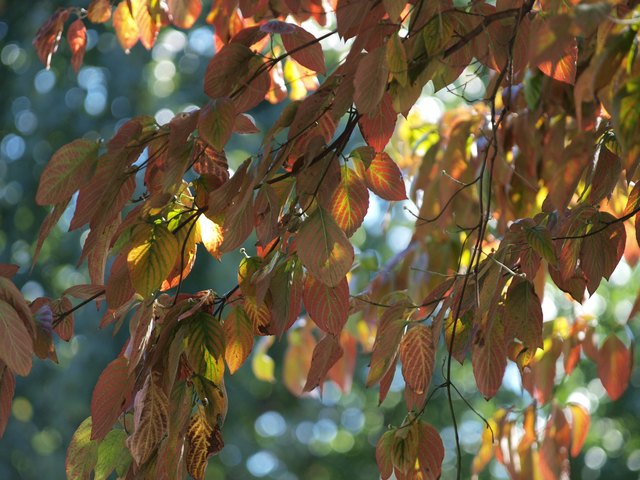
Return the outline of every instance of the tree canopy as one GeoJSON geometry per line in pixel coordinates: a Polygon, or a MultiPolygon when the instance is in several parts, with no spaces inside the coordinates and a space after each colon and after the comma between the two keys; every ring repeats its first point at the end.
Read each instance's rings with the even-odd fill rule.
{"type": "Polygon", "coordinates": [[[478,392],[488,400],[499,394],[508,364],[515,364],[531,401],[521,410],[501,404],[489,419],[467,404],[487,426],[470,471],[478,475],[495,457],[515,479],[568,477],[571,457],[579,455],[589,429],[590,413],[586,405],[556,396],[557,387],[583,360],[595,363],[595,374],[612,400],[620,398],[630,383],[634,342],[627,323],[640,309],[638,299],[622,321],[609,322],[583,315],[542,319],[547,280],[575,302],[585,302],[622,262],[637,264],[640,203],[638,122],[640,118],[640,65],[637,56],[640,9],[637,2],[530,0],[456,2],[339,0],[220,1],[205,12],[200,0],[94,0],[86,6],[59,7],[39,30],[32,44],[46,67],[63,41],[64,58],[77,73],[87,46],[87,25],[110,23],[123,50],[152,47],[163,28],[191,29],[200,20],[213,26],[216,51],[205,71],[202,88],[209,100],[161,122],[148,114],[128,118],[111,138],[66,139],[44,168],[34,200],[50,209],[35,243],[34,262],[64,212],[72,212],[69,230],[87,230],[79,260],[87,263],[90,283],[71,286],[57,299],[41,297],[29,302],[11,280],[19,267],[4,263],[0,269],[0,435],[8,423],[16,377],[30,374],[34,356],[55,361],[57,339],[69,341],[74,333],[74,312],[93,302],[102,307],[99,327],[130,332],[120,352],[102,372],[93,391],[90,416],[78,428],[68,448],[66,470],[68,478],[109,478],[204,478],[208,459],[223,449],[228,398],[225,383],[247,362],[259,378],[272,381],[274,365],[268,351],[276,341],[286,342],[282,381],[297,395],[320,391],[329,379],[345,392],[351,388],[359,355],[369,356],[365,386],[379,386],[379,403],[384,403],[395,376],[401,377],[407,414],[378,437],[375,455],[382,478],[439,479],[446,451],[439,430],[424,419],[436,394],[444,391],[454,436],[457,477],[463,470],[456,398],[466,400],[457,383],[458,364],[470,363],[478,392]],[[413,219],[407,246],[383,266],[368,260],[355,240],[371,206],[413,219]],[[235,285],[226,292],[205,284],[199,291],[187,291],[184,282],[204,254],[220,259],[241,250],[235,285]],[[424,90],[449,92],[453,105],[419,126],[411,124],[411,112],[441,107],[421,101],[424,90]],[[258,137],[260,147],[237,164],[226,158],[225,147],[242,136],[258,137]],[[269,128],[259,128],[250,112],[266,104],[277,113],[269,128]]]}

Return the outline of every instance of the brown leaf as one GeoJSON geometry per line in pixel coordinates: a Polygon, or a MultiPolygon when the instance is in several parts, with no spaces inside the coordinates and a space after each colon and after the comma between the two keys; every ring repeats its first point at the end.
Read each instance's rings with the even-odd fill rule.
{"type": "Polygon", "coordinates": [[[310,367],[306,382],[303,388],[303,392],[308,392],[321,385],[324,381],[328,372],[343,354],[343,350],[335,336],[331,335],[325,335],[315,347],[312,355],[310,367]]]}
{"type": "Polygon", "coordinates": [[[109,364],[101,374],[93,391],[91,403],[91,415],[92,421],[91,440],[102,440],[108,432],[112,429],[113,425],[126,407],[127,402],[130,398],[134,379],[129,374],[128,362],[126,358],[122,357],[118,357],[109,364]]]}
{"type": "Polygon", "coordinates": [[[389,70],[386,59],[386,50],[384,45],[366,54],[366,55],[360,62],[357,69],[354,81],[355,90],[354,97],[354,101],[359,113],[364,114],[369,114],[375,111],[382,100],[386,87],[388,78],[389,70]]]}
{"type": "Polygon", "coordinates": [[[408,386],[418,394],[422,394],[427,391],[430,383],[433,372],[435,360],[435,351],[431,328],[421,324],[418,324],[409,329],[402,339],[399,350],[403,376],[408,386]]]}

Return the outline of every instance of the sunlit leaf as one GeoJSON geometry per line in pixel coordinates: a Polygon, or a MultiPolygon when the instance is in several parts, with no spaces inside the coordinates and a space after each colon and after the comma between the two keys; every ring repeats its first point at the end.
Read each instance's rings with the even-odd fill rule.
{"type": "Polygon", "coordinates": [[[114,470],[118,476],[123,476],[127,470],[131,462],[132,458],[126,445],[127,433],[123,430],[111,430],[100,443],[98,447],[97,461],[95,467],[95,480],[107,480],[114,470]]]}
{"type": "Polygon", "coordinates": [[[339,336],[342,329],[347,321],[349,309],[349,287],[346,277],[334,287],[329,287],[318,280],[311,275],[307,275],[304,285],[303,294],[303,300],[308,313],[311,318],[322,330],[335,336],[339,336]]]}
{"type": "Polygon", "coordinates": [[[72,54],[71,63],[76,73],[78,72],[82,63],[86,47],[87,39],[86,27],[81,19],[76,19],[69,27],[67,31],[67,38],[72,54]]]}
{"type": "Polygon", "coordinates": [[[235,307],[226,318],[223,325],[225,336],[225,359],[231,374],[235,373],[246,360],[251,352],[253,347],[254,337],[251,319],[247,315],[241,307],[235,307]]]}
{"type": "Polygon", "coordinates": [[[422,394],[428,389],[433,372],[435,360],[435,351],[431,328],[423,325],[414,325],[404,336],[400,344],[400,359],[402,363],[402,371],[406,384],[418,394],[422,394]]]}
{"type": "Polygon", "coordinates": [[[98,442],[90,439],[92,430],[91,417],[87,417],[79,426],[75,432],[67,449],[65,468],[67,478],[71,480],[89,480],[98,458],[98,442]]]}
{"type": "Polygon", "coordinates": [[[310,33],[305,30],[301,27],[291,24],[293,31],[289,33],[281,33],[282,42],[284,47],[291,56],[301,65],[321,74],[326,74],[326,69],[323,51],[321,46],[317,39],[310,33]]]}
{"type": "Polygon", "coordinates": [[[132,14],[127,1],[121,1],[116,8],[113,14],[113,26],[115,30],[118,41],[125,52],[127,52],[138,42],[140,35],[137,24],[132,14]]]}
{"type": "Polygon", "coordinates": [[[616,400],[621,397],[627,388],[631,374],[632,366],[632,350],[627,348],[621,340],[616,335],[612,333],[606,339],[599,350],[597,363],[598,369],[598,375],[609,396],[612,400],[616,400]]]}
{"type": "Polygon", "coordinates": [[[201,14],[202,5],[200,0],[167,0],[168,7],[172,23],[179,28],[190,29],[201,14]]]}
{"type": "Polygon", "coordinates": [[[347,237],[351,237],[363,222],[369,207],[369,195],[367,187],[363,179],[353,170],[343,165],[341,172],[341,180],[332,197],[328,209],[331,214],[338,224],[344,231],[347,237]]]}
{"type": "Polygon", "coordinates": [[[571,456],[574,457],[578,456],[583,446],[589,431],[590,423],[590,418],[589,411],[582,405],[574,403],[569,403],[567,407],[571,415],[571,456]]]}
{"type": "Polygon", "coordinates": [[[400,201],[407,198],[402,173],[396,164],[386,152],[377,153],[377,154],[365,172],[365,179],[368,187],[377,195],[385,200],[394,201],[400,201]]]}

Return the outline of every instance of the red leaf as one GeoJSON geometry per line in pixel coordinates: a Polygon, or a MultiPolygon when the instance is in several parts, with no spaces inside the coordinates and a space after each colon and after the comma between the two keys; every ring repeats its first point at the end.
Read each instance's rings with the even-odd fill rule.
{"type": "Polygon", "coordinates": [[[255,121],[251,115],[241,113],[236,116],[235,121],[233,127],[233,132],[241,134],[249,134],[260,133],[260,129],[256,126],[255,121]]]}
{"type": "Polygon", "coordinates": [[[624,344],[616,335],[612,333],[607,338],[599,350],[597,365],[598,365],[598,375],[609,396],[613,400],[617,400],[624,392],[627,388],[631,374],[632,366],[632,350],[626,348],[624,344]]]}
{"type": "Polygon", "coordinates": [[[234,126],[236,115],[235,106],[231,100],[222,98],[213,101],[201,110],[198,121],[198,133],[215,151],[222,151],[225,145],[231,136],[234,126]]]}
{"type": "Polygon", "coordinates": [[[348,318],[349,306],[349,287],[346,277],[334,287],[330,287],[324,284],[308,273],[305,281],[303,293],[303,300],[310,317],[322,330],[335,336],[339,336],[348,318]]]}
{"type": "Polygon", "coordinates": [[[87,18],[93,23],[104,23],[108,21],[111,17],[111,10],[112,8],[110,0],[93,0],[90,4],[87,9],[87,18]]]}
{"type": "Polygon", "coordinates": [[[382,100],[374,110],[368,114],[362,115],[357,122],[364,139],[369,146],[373,147],[376,152],[382,152],[388,143],[394,131],[397,118],[397,114],[393,108],[391,98],[388,94],[384,94],[382,100]]]}
{"type": "Polygon", "coordinates": [[[386,480],[392,475],[393,469],[392,450],[395,439],[394,430],[389,430],[384,432],[378,441],[376,447],[376,459],[382,480],[386,480]]]}
{"type": "Polygon", "coordinates": [[[78,19],[69,26],[67,33],[67,38],[72,54],[71,63],[76,73],[78,72],[83,60],[86,48],[87,39],[86,28],[82,20],[78,19]]]}
{"type": "Polygon", "coordinates": [[[352,236],[362,223],[367,212],[369,203],[369,195],[367,187],[363,179],[353,170],[343,165],[341,172],[341,180],[332,197],[329,206],[329,211],[340,227],[344,230],[347,237],[352,236]]]}
{"type": "Polygon", "coordinates": [[[315,347],[312,354],[311,363],[306,383],[302,391],[308,392],[321,385],[324,381],[330,368],[343,356],[343,350],[335,336],[331,335],[326,335],[315,347]]]}
{"type": "Polygon", "coordinates": [[[436,480],[440,478],[443,459],[445,453],[443,443],[438,431],[430,425],[423,422],[419,422],[419,442],[417,455],[423,480],[436,480]]]}
{"type": "Polygon", "coordinates": [[[485,398],[492,398],[497,392],[501,385],[507,363],[506,352],[504,341],[504,329],[501,317],[496,316],[491,318],[487,318],[485,323],[476,334],[475,342],[472,351],[472,363],[474,375],[479,390],[485,398]]]}
{"type": "Polygon", "coordinates": [[[575,457],[579,454],[586,439],[590,425],[590,416],[588,411],[584,406],[573,403],[566,405],[571,413],[571,456],[575,457]]]}
{"type": "Polygon", "coordinates": [[[15,378],[12,372],[4,363],[0,362],[0,438],[2,437],[11,414],[11,407],[15,389],[15,378]]]}
{"type": "Polygon", "coordinates": [[[2,276],[9,279],[13,277],[18,271],[20,267],[18,265],[12,264],[0,264],[0,276],[2,276]]]}
{"type": "Polygon", "coordinates": [[[545,61],[538,64],[538,68],[546,75],[562,82],[574,85],[575,83],[577,69],[578,47],[576,39],[572,37],[571,41],[566,44],[562,57],[556,61],[545,61]]]}
{"type": "Polygon", "coordinates": [[[367,114],[376,111],[384,95],[387,83],[389,71],[386,59],[386,49],[384,45],[370,52],[359,62],[354,81],[355,90],[354,95],[354,102],[360,114],[367,114]]]}
{"type": "Polygon", "coordinates": [[[65,9],[59,8],[39,29],[33,42],[33,44],[40,59],[47,69],[49,70],[52,56],[56,51],[59,45],[65,23],[68,18],[70,13],[70,9],[65,9]]]}
{"type": "Polygon", "coordinates": [[[370,364],[370,368],[365,385],[369,387],[378,382],[388,370],[392,364],[399,346],[403,331],[406,325],[406,306],[403,302],[387,308],[382,315],[372,350],[370,364]]]}
{"type": "Polygon", "coordinates": [[[215,99],[229,96],[233,91],[235,87],[235,82],[228,79],[239,79],[244,77],[248,71],[249,60],[254,57],[254,53],[246,46],[239,43],[232,43],[226,45],[219,51],[214,56],[210,62],[205,73],[204,86],[205,93],[211,98],[215,99]]]}
{"type": "Polygon", "coordinates": [[[349,271],[353,263],[354,255],[353,247],[344,233],[330,215],[319,205],[316,210],[305,220],[298,233],[297,241],[298,255],[303,264],[310,270],[312,274],[325,284],[331,287],[337,286],[344,278],[349,271]]]}
{"type": "Polygon", "coordinates": [[[127,405],[134,379],[129,376],[129,371],[127,359],[123,357],[119,357],[112,361],[101,374],[93,391],[91,403],[92,428],[91,435],[91,440],[101,440],[112,428],[114,424],[127,405]]]}
{"type": "Polygon", "coordinates": [[[400,346],[400,359],[402,363],[402,370],[403,376],[408,386],[418,394],[422,394],[427,391],[432,377],[435,360],[435,351],[431,328],[420,324],[409,329],[402,339],[400,346]]]}
{"type": "Polygon", "coordinates": [[[379,152],[375,157],[365,172],[365,178],[368,188],[383,199],[391,201],[400,201],[407,198],[402,174],[399,168],[386,152],[379,152]]]}
{"type": "Polygon", "coordinates": [[[32,365],[33,343],[32,339],[22,320],[13,306],[3,300],[0,300],[0,359],[17,375],[25,376],[30,372],[32,365]]]}
{"type": "Polygon", "coordinates": [[[304,29],[296,25],[291,24],[294,30],[290,33],[281,33],[282,44],[291,57],[303,66],[324,75],[326,74],[326,69],[324,55],[320,44],[316,37],[304,29]]]}
{"type": "Polygon", "coordinates": [[[168,0],[168,7],[172,23],[180,28],[187,29],[191,28],[201,13],[202,5],[200,0],[168,0]]]}
{"type": "Polygon", "coordinates": [[[36,195],[36,202],[40,205],[54,205],[66,201],[78,190],[90,180],[95,170],[99,145],[95,141],[83,139],[77,139],[57,150],[43,171],[36,195]]]}

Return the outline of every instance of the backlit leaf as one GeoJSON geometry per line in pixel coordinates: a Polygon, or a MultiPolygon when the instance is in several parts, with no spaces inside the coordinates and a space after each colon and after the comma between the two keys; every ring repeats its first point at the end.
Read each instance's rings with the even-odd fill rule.
{"type": "Polygon", "coordinates": [[[403,376],[408,386],[418,394],[426,392],[429,386],[433,372],[435,360],[435,351],[431,328],[424,325],[418,324],[409,329],[402,339],[399,350],[403,376]]]}
{"type": "Polygon", "coordinates": [[[395,431],[394,440],[392,447],[392,457],[395,470],[405,474],[410,474],[414,469],[417,459],[419,444],[419,428],[416,422],[399,428],[395,431]]]}
{"type": "Polygon", "coordinates": [[[259,341],[253,355],[252,362],[252,370],[256,378],[260,380],[272,383],[275,382],[274,369],[275,371],[275,363],[272,357],[267,355],[267,351],[273,342],[275,337],[262,337],[259,341]]]}
{"type": "Polygon", "coordinates": [[[354,101],[359,113],[364,114],[368,114],[375,111],[382,99],[386,88],[388,78],[389,70],[386,59],[386,48],[382,46],[366,54],[366,55],[360,62],[357,69],[354,81],[355,90],[354,97],[354,101]]]}
{"type": "Polygon", "coordinates": [[[344,278],[350,269],[354,259],[354,252],[353,247],[344,233],[329,213],[319,205],[314,212],[304,221],[298,233],[297,241],[298,255],[303,264],[323,283],[331,287],[337,286],[344,278]]]}
{"type": "Polygon", "coordinates": [[[141,466],[150,456],[167,433],[168,421],[168,399],[161,387],[155,381],[154,374],[150,374],[147,378],[142,389],[136,395],[134,403],[134,433],[127,439],[127,444],[136,463],[141,466]]]}
{"type": "Polygon", "coordinates": [[[443,443],[439,433],[434,427],[424,422],[418,422],[419,440],[417,455],[418,460],[423,479],[428,480],[436,480],[440,478],[441,474],[442,464],[445,452],[443,443]]]}
{"type": "Polygon", "coordinates": [[[219,426],[212,426],[209,422],[203,408],[199,407],[195,414],[192,417],[187,430],[188,445],[186,455],[186,462],[187,470],[192,477],[196,480],[204,480],[208,457],[213,454],[217,454],[222,449],[224,445],[220,431],[219,426]]]}
{"type": "Polygon", "coordinates": [[[188,352],[192,367],[195,371],[215,384],[221,383],[223,378],[224,373],[225,333],[223,327],[217,319],[210,314],[200,311],[191,318],[189,325],[189,348],[188,352]]]}
{"type": "Polygon", "coordinates": [[[501,385],[507,362],[505,345],[504,340],[504,331],[503,320],[498,316],[485,319],[484,323],[477,332],[472,351],[472,363],[474,375],[478,389],[485,398],[492,398],[497,392],[501,385]]]}
{"type": "Polygon", "coordinates": [[[86,47],[87,39],[86,27],[81,19],[76,19],[69,27],[67,31],[67,38],[70,48],[72,54],[71,63],[76,73],[78,72],[82,63],[86,47]]]}
{"type": "Polygon", "coordinates": [[[551,236],[548,230],[541,226],[536,226],[532,227],[525,227],[524,230],[526,241],[533,249],[537,253],[549,263],[553,265],[556,265],[558,261],[557,257],[551,236]]]}
{"type": "Polygon", "coordinates": [[[130,465],[132,458],[126,444],[127,433],[123,430],[111,430],[100,443],[98,447],[97,462],[95,466],[95,475],[94,480],[107,480],[114,471],[120,478],[124,475],[130,465]]]}
{"type": "Polygon", "coordinates": [[[395,436],[393,430],[385,431],[378,441],[376,447],[376,459],[382,480],[388,479],[393,474],[393,463],[391,450],[393,446],[395,436]]]}
{"type": "Polygon", "coordinates": [[[577,40],[573,37],[570,41],[566,43],[562,56],[556,61],[545,61],[538,64],[538,68],[546,75],[562,82],[574,85],[575,83],[577,69],[578,47],[577,40]]]}
{"type": "Polygon", "coordinates": [[[311,318],[322,330],[335,336],[339,336],[348,318],[349,306],[349,287],[346,278],[339,282],[337,286],[331,287],[324,284],[309,274],[306,278],[303,291],[303,300],[308,313],[311,318]]]}
{"type": "Polygon", "coordinates": [[[401,303],[385,309],[381,317],[372,350],[370,363],[370,367],[365,386],[369,387],[377,383],[387,371],[392,364],[399,346],[403,331],[406,325],[406,305],[401,303]]]}
{"type": "Polygon", "coordinates": [[[365,178],[367,185],[373,192],[384,200],[395,201],[400,201],[407,198],[402,173],[397,165],[386,152],[379,152],[375,157],[365,172],[365,178]]]}
{"type": "Polygon", "coordinates": [[[75,432],[67,449],[65,468],[67,479],[72,480],[89,480],[90,478],[98,457],[98,442],[91,439],[91,417],[87,417],[80,425],[75,432]]]}
{"type": "Polygon", "coordinates": [[[92,423],[91,440],[102,440],[112,428],[113,425],[123,412],[126,405],[126,400],[131,394],[134,379],[130,377],[128,363],[127,359],[123,357],[118,357],[109,364],[101,374],[94,388],[91,403],[91,413],[92,423]]]}
{"type": "Polygon", "coordinates": [[[251,320],[241,307],[236,307],[230,313],[225,320],[223,325],[225,336],[225,359],[231,374],[235,373],[246,360],[252,351],[254,339],[253,328],[251,320]]]}
{"type": "Polygon", "coordinates": [[[294,30],[290,33],[281,33],[282,44],[291,57],[303,66],[308,68],[318,73],[325,75],[326,71],[325,61],[323,51],[321,46],[317,39],[310,33],[301,27],[291,24],[294,30]]]}
{"type": "Polygon", "coordinates": [[[328,208],[335,221],[344,231],[347,237],[351,237],[361,225],[368,210],[369,202],[369,195],[367,187],[363,179],[353,170],[348,167],[344,166],[341,169],[341,180],[332,197],[328,208]]]}
{"type": "Polygon", "coordinates": [[[528,353],[532,356],[538,348],[542,348],[543,344],[542,332],[543,324],[543,315],[540,300],[536,294],[532,283],[527,280],[513,280],[508,290],[505,309],[505,321],[510,334],[512,333],[521,340],[528,349],[528,353]]]}
{"type": "Polygon", "coordinates": [[[144,297],[147,297],[157,290],[170,273],[176,259],[180,253],[180,246],[173,234],[169,232],[165,226],[142,225],[134,231],[131,240],[133,247],[126,256],[132,284],[136,291],[144,297]]]}
{"type": "Polygon", "coordinates": [[[42,173],[36,196],[37,203],[41,205],[52,205],[68,200],[72,194],[89,181],[95,170],[99,144],[93,140],[78,139],[60,148],[53,156],[42,173]]]}
{"type": "Polygon", "coordinates": [[[198,129],[199,135],[213,147],[216,151],[222,151],[225,145],[231,136],[233,129],[236,116],[235,106],[231,100],[222,98],[213,101],[201,110],[198,121],[198,129]]]}
{"type": "Polygon", "coordinates": [[[589,411],[582,405],[574,403],[569,403],[567,406],[571,414],[571,456],[574,457],[578,456],[586,439],[590,425],[590,418],[589,411]]]}
{"type": "Polygon", "coordinates": [[[18,375],[25,376],[31,371],[32,363],[32,355],[34,350],[32,338],[15,308],[4,300],[0,299],[0,358],[8,367],[12,372],[18,375]]]}
{"type": "Polygon", "coordinates": [[[168,7],[172,23],[179,28],[186,29],[190,29],[201,14],[202,7],[201,0],[168,0],[168,7]]]}
{"type": "Polygon", "coordinates": [[[404,47],[398,35],[392,35],[389,39],[386,45],[386,58],[389,69],[389,73],[391,73],[395,79],[401,86],[405,86],[407,82],[407,74],[408,68],[406,52],[404,47]]]}
{"type": "Polygon", "coordinates": [[[127,1],[121,1],[113,14],[113,26],[115,30],[117,39],[124,51],[128,53],[131,48],[138,42],[140,36],[137,24],[132,14],[127,1]]]}
{"type": "Polygon", "coordinates": [[[597,361],[598,371],[598,375],[609,396],[613,400],[617,400],[624,392],[627,388],[631,374],[632,366],[632,350],[627,348],[624,344],[615,334],[611,333],[606,339],[600,348],[597,361]]]}
{"type": "Polygon", "coordinates": [[[92,0],[87,9],[87,17],[91,22],[96,23],[104,23],[108,21],[111,17],[111,12],[112,6],[110,0],[92,0]]]}
{"type": "Polygon", "coordinates": [[[618,140],[627,151],[637,150],[637,127],[640,120],[640,78],[636,77],[624,82],[621,89],[617,92],[613,99],[612,117],[618,140]]]}
{"type": "Polygon", "coordinates": [[[375,152],[382,152],[388,143],[395,129],[397,114],[393,108],[391,97],[386,93],[379,104],[369,113],[361,116],[358,120],[358,124],[363,137],[368,145],[374,148],[375,152]]]}
{"type": "Polygon", "coordinates": [[[331,335],[325,335],[315,347],[312,354],[311,363],[305,386],[303,388],[303,392],[308,392],[321,385],[326,377],[329,370],[338,360],[343,354],[343,350],[335,336],[331,335]]]}

